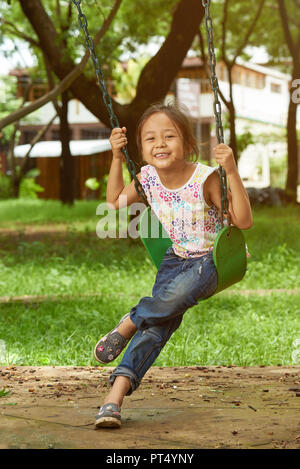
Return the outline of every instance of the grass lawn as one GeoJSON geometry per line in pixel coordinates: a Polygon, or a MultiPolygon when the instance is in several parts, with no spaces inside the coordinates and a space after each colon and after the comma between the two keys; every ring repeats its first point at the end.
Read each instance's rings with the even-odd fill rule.
{"type": "MultiPolygon", "coordinates": [[[[139,240],[123,239],[99,239],[95,233],[99,218],[96,214],[97,201],[77,202],[73,208],[63,207],[57,201],[25,200],[0,201],[0,296],[53,295],[57,297],[42,301],[0,303],[0,364],[37,365],[95,365],[93,346],[100,336],[105,333],[144,296],[150,295],[156,272],[139,240]]],[[[220,294],[197,305],[186,313],[182,324],[162,351],[155,364],[160,366],[229,364],[248,365],[300,364],[292,362],[293,342],[300,337],[300,292],[293,295],[273,293],[269,296],[242,295],[242,290],[257,289],[299,289],[300,267],[300,209],[296,207],[282,208],[266,208],[254,210],[254,227],[244,232],[251,255],[245,280],[229,289],[236,291],[234,295],[220,294]]],[[[119,357],[112,365],[120,363],[119,357]]]]}

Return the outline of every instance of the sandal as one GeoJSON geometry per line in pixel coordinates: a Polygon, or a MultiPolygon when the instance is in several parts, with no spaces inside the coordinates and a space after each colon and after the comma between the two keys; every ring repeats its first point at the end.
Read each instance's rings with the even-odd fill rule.
{"type": "Polygon", "coordinates": [[[112,403],[109,403],[102,406],[96,418],[95,426],[98,427],[102,427],[119,428],[121,425],[121,416],[120,412],[121,410],[116,404],[112,403]]]}
{"type": "Polygon", "coordinates": [[[97,361],[104,364],[108,363],[114,360],[120,354],[127,344],[129,340],[124,337],[116,330],[119,325],[131,314],[127,313],[121,320],[115,328],[98,341],[95,347],[94,352],[94,356],[97,361]]]}

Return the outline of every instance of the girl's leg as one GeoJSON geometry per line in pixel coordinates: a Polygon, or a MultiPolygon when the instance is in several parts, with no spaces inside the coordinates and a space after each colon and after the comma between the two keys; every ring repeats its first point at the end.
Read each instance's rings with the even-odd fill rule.
{"type": "Polygon", "coordinates": [[[120,427],[121,423],[120,416],[120,412],[123,401],[125,395],[129,395],[138,387],[143,376],[153,363],[159,354],[161,350],[174,331],[179,327],[182,317],[178,317],[160,326],[153,327],[143,331],[139,331],[136,333],[124,355],[122,362],[114,371],[110,378],[112,387],[104,402],[96,419],[96,427],[120,427]]]}
{"type": "Polygon", "coordinates": [[[180,272],[167,281],[154,296],[142,298],[138,305],[131,310],[130,319],[137,329],[142,329],[158,325],[166,321],[181,315],[188,309],[197,304],[199,300],[207,298],[213,294],[217,287],[218,278],[216,269],[213,260],[212,253],[199,258],[189,259],[182,261],[180,272]]]}
{"type": "Polygon", "coordinates": [[[120,408],[122,405],[124,396],[127,394],[131,386],[130,384],[130,380],[128,377],[124,376],[117,376],[109,393],[106,397],[104,401],[104,405],[108,403],[114,403],[118,405],[120,408]]]}
{"type": "MultiPolygon", "coordinates": [[[[120,364],[114,371],[110,378],[110,382],[114,383],[116,376],[126,376],[130,379],[131,385],[130,389],[127,393],[128,396],[138,387],[142,378],[158,356],[164,345],[181,323],[184,312],[191,307],[198,303],[198,299],[205,298],[213,293],[217,286],[217,275],[211,254],[202,258],[185,260],[180,264],[180,268],[176,275],[169,276],[171,271],[166,268],[166,277],[164,282],[153,289],[153,297],[146,297],[131,311],[130,320],[138,329],[131,341],[120,364]]],[[[180,261],[176,260],[177,267],[180,261]]]]}
{"type": "Polygon", "coordinates": [[[138,305],[132,309],[130,315],[118,326],[117,330],[125,339],[130,339],[138,329],[142,329],[159,324],[182,314],[189,308],[197,304],[199,299],[203,299],[210,296],[215,290],[217,286],[217,274],[211,253],[200,258],[183,260],[174,255],[175,259],[169,258],[162,266],[158,273],[151,297],[146,297],[142,298],[138,305]]]}
{"type": "MultiPolygon", "coordinates": [[[[120,352],[126,346],[129,339],[136,333],[137,329],[136,325],[132,321],[129,314],[126,319],[122,319],[118,325],[114,329],[99,340],[95,347],[94,354],[96,359],[102,363],[108,363],[116,358],[120,352]]],[[[171,279],[176,277],[181,272],[184,259],[175,255],[172,248],[169,248],[166,253],[156,276],[155,283],[152,290],[153,297],[155,297],[161,288],[163,288],[171,279]]],[[[136,307],[131,310],[131,314],[136,308],[136,307]]],[[[165,319],[161,322],[165,322],[165,319]]]]}
{"type": "Polygon", "coordinates": [[[145,297],[140,302],[131,312],[130,319],[123,322],[123,334],[133,334],[136,327],[138,330],[127,349],[121,363],[114,371],[109,380],[113,386],[112,393],[107,396],[106,403],[109,398],[114,399],[118,402],[122,402],[125,395],[130,395],[139,385],[142,378],[158,356],[164,345],[181,323],[183,314],[188,308],[197,304],[199,298],[205,298],[211,295],[217,287],[217,275],[211,255],[196,259],[179,259],[175,255],[164,258],[153,289],[153,297],[145,297]],[[121,376],[127,378],[127,381],[115,381],[121,376]],[[128,389],[128,379],[131,383],[128,389]]]}
{"type": "Polygon", "coordinates": [[[97,428],[102,427],[119,428],[121,425],[121,416],[120,412],[124,397],[130,388],[130,381],[128,377],[122,376],[118,376],[115,381],[109,393],[106,397],[102,406],[96,418],[95,424],[97,428]]]}
{"type": "Polygon", "coordinates": [[[114,387],[117,377],[126,376],[130,382],[130,387],[125,395],[130,395],[135,390],[136,390],[145,374],[152,365],[171,336],[178,328],[182,321],[182,315],[176,317],[157,326],[153,326],[145,329],[139,329],[132,339],[128,347],[125,352],[121,362],[119,366],[117,366],[110,377],[110,382],[114,387]]]}

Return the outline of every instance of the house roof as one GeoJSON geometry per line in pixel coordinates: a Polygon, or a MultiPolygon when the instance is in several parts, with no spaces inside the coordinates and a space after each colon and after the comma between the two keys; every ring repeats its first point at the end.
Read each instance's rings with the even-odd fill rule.
{"type": "MultiPolygon", "coordinates": [[[[81,156],[98,154],[104,152],[111,150],[111,146],[108,139],[103,139],[101,140],[72,140],[70,143],[70,151],[73,156],[81,156]]],[[[35,145],[31,151],[30,156],[31,158],[50,157],[61,157],[61,141],[43,141],[35,144],[35,145]]],[[[25,157],[30,147],[29,143],[25,145],[16,146],[14,151],[15,157],[25,157]]]]}
{"type": "MultiPolygon", "coordinates": [[[[282,79],[289,81],[291,78],[290,74],[283,73],[276,69],[271,67],[266,64],[263,65],[245,61],[238,57],[236,61],[236,65],[241,66],[250,70],[256,71],[261,73],[265,75],[272,76],[282,79]]],[[[186,57],[182,64],[182,68],[195,68],[203,66],[203,61],[198,57],[186,57]]]]}

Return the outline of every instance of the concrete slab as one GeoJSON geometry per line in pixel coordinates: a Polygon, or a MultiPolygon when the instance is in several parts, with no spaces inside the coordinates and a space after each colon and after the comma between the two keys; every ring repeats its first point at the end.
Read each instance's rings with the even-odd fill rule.
{"type": "Polygon", "coordinates": [[[139,389],[130,396],[125,398],[122,410],[122,427],[118,429],[94,429],[95,416],[109,388],[108,379],[113,367],[0,367],[0,390],[4,388],[9,394],[0,398],[0,448],[63,448],[142,449],[261,448],[300,448],[300,367],[178,367],[170,368],[152,367],[146,375],[139,389]]]}

